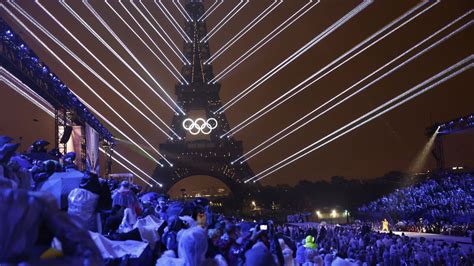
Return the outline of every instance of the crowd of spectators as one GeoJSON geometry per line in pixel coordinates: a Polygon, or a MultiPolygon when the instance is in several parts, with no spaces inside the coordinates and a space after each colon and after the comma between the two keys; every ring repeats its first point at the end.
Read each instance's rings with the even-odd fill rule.
{"type": "Polygon", "coordinates": [[[35,151],[35,156],[42,154],[46,160],[29,158],[28,154],[20,155],[14,152],[19,145],[9,143],[12,139],[0,138],[0,200],[0,264],[53,265],[188,265],[192,266],[211,265],[241,265],[258,266],[285,265],[289,266],[304,265],[473,265],[474,255],[472,249],[461,249],[456,243],[438,242],[372,231],[369,227],[356,225],[340,226],[307,223],[303,225],[286,224],[278,225],[270,221],[246,221],[213,213],[206,198],[199,198],[188,201],[172,201],[165,195],[145,191],[128,181],[104,180],[92,171],[83,172],[77,186],[68,187],[64,179],[57,183],[59,194],[44,191],[44,185],[60,173],[70,173],[77,170],[74,164],[74,154],[58,157],[45,156],[44,142],[35,151]],[[62,193],[67,191],[66,205],[62,206],[62,193]]]}
{"type": "Polygon", "coordinates": [[[297,246],[295,261],[299,265],[428,265],[472,265],[474,262],[474,255],[472,246],[466,249],[462,249],[459,244],[442,241],[438,241],[422,238],[410,238],[404,235],[397,235],[390,233],[384,233],[376,231],[372,231],[369,225],[359,226],[354,225],[342,226],[337,226],[327,225],[320,227],[319,231],[315,228],[307,228],[305,234],[311,234],[312,238],[303,239],[301,244],[297,246]],[[306,243],[314,237],[314,245],[310,249],[306,243]]]}
{"type": "Polygon", "coordinates": [[[474,177],[470,174],[452,174],[452,173],[429,179],[416,185],[410,186],[402,189],[398,189],[394,192],[378,199],[363,206],[358,209],[359,213],[369,216],[387,216],[391,221],[391,225],[393,229],[405,231],[414,231],[430,233],[437,233],[455,235],[468,235],[470,230],[473,230],[474,216],[474,177]]]}
{"type": "Polygon", "coordinates": [[[309,218],[311,215],[311,213],[297,213],[299,214],[295,214],[289,215],[287,217],[287,221],[291,223],[300,223],[307,222],[309,218]]]}
{"type": "Polygon", "coordinates": [[[412,221],[409,222],[401,221],[395,224],[390,229],[394,231],[417,232],[427,233],[448,235],[457,236],[471,236],[474,229],[472,223],[446,223],[442,221],[438,222],[430,223],[425,220],[419,220],[418,222],[412,221]]]}

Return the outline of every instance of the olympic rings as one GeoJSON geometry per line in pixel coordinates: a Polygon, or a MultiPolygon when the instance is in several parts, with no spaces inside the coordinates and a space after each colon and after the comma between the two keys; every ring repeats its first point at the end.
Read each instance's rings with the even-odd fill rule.
{"type": "Polygon", "coordinates": [[[197,118],[196,120],[190,119],[192,118],[188,118],[184,120],[182,124],[184,129],[188,131],[189,133],[193,135],[197,135],[200,133],[207,135],[211,133],[213,129],[217,127],[218,123],[216,119],[214,118],[210,118],[206,120],[202,118],[197,118]]]}

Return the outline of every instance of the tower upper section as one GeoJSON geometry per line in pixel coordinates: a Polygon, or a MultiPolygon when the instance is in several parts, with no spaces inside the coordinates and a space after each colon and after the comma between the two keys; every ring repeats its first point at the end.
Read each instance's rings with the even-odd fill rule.
{"type": "Polygon", "coordinates": [[[192,20],[187,20],[184,29],[192,41],[192,42],[184,44],[184,54],[192,65],[184,65],[182,69],[182,74],[190,84],[207,84],[214,76],[212,68],[212,65],[203,63],[210,57],[209,45],[207,41],[202,41],[207,33],[206,21],[200,20],[205,12],[204,6],[202,0],[186,0],[185,8],[192,20]]]}

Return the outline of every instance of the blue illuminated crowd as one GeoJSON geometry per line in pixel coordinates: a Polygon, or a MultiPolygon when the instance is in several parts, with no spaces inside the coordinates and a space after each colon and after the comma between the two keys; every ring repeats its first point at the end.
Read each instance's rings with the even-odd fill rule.
{"type": "MultiPolygon", "coordinates": [[[[10,143],[10,138],[0,137],[0,251],[0,264],[51,265],[219,265],[288,265],[474,265],[474,256],[472,245],[466,249],[457,243],[404,236],[374,231],[368,224],[358,223],[343,226],[318,224],[276,224],[270,220],[248,221],[213,213],[206,198],[198,198],[187,201],[172,201],[166,195],[142,191],[141,187],[127,181],[104,180],[93,172],[79,172],[74,165],[74,153],[62,156],[46,151],[46,142],[35,143],[28,153],[21,155],[15,152],[19,145],[10,143]],[[69,186],[65,178],[79,173],[77,184],[69,186]]],[[[375,212],[382,208],[407,219],[422,212],[432,214],[433,221],[472,214],[472,176],[452,176],[443,180],[432,180],[396,192],[362,207],[360,211],[375,212]]],[[[446,223],[445,230],[454,229],[454,225],[446,223]]]]}
{"type": "Polygon", "coordinates": [[[436,178],[429,179],[416,185],[407,187],[402,189],[398,189],[394,192],[367,204],[359,208],[359,212],[367,214],[376,214],[381,215],[391,219],[392,228],[403,231],[415,231],[433,233],[468,236],[470,232],[474,229],[474,177],[470,174],[456,174],[448,173],[436,178]]]}

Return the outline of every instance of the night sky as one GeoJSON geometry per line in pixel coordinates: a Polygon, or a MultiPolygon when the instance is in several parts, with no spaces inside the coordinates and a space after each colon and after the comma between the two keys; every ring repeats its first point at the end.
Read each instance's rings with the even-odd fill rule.
{"type": "MultiPolygon", "coordinates": [[[[392,170],[406,171],[426,143],[425,128],[429,125],[473,113],[473,73],[472,69],[445,83],[267,177],[262,184],[294,184],[302,179],[315,180],[327,179],[335,175],[361,179],[373,178],[392,170]]],[[[235,135],[235,139],[242,140],[247,151],[372,72],[474,7],[472,0],[447,0],[441,2],[386,38],[359,55],[235,135]]],[[[474,45],[473,25],[371,86],[366,90],[250,160],[249,164],[256,174],[421,82],[472,54],[474,45]]],[[[422,1],[381,0],[375,2],[226,111],[231,128],[323,67],[422,1]]],[[[223,85],[220,94],[223,104],[235,96],[359,4],[362,0],[320,0],[322,1],[219,82],[223,85]]],[[[54,121],[1,82],[0,134],[13,136],[18,142],[22,136],[22,150],[37,137],[53,141],[54,121]]],[[[56,1],[42,0],[42,4],[55,16],[165,121],[171,123],[172,113],[157,97],[56,1]]],[[[57,45],[24,18],[5,0],[0,1],[33,31],[156,147],[167,140],[165,136],[57,45]]],[[[159,157],[90,92],[1,7],[0,14],[64,83],[155,156],[159,157]]],[[[91,0],[91,4],[113,29],[146,68],[173,98],[176,81],[172,76],[120,20],[102,0],[91,0]]],[[[308,0],[284,0],[282,4],[213,63],[216,75],[305,4],[308,0]]],[[[17,3],[136,105],[141,106],[130,94],[31,0],[18,0],[17,3]]],[[[216,51],[275,0],[251,0],[243,9],[209,40],[211,53],[216,51]]],[[[474,144],[472,131],[446,137],[446,166],[474,166],[474,144]]],[[[153,85],[150,79],[80,1],[68,0],[68,4],[81,16],[143,77],[153,85]]],[[[154,162],[128,144],[120,141],[116,149],[151,175],[155,166],[154,162]]],[[[125,5],[172,61],[177,69],[182,69],[178,59],[128,1],[124,1],[125,5]]],[[[183,41],[152,0],[146,0],[145,5],[181,49],[183,41]]],[[[226,0],[207,20],[208,32],[237,4],[239,0],[226,0]]],[[[136,30],[157,54],[157,50],[116,0],[110,0],[111,4],[136,30]]],[[[396,65],[473,18],[473,13],[418,49],[392,64],[396,65]]],[[[170,0],[162,0],[176,20],[184,24],[184,19],[170,0]]],[[[207,186],[212,182],[189,178],[187,189],[198,184],[207,186]]],[[[435,161],[430,156],[423,170],[435,168],[435,161]]],[[[116,163],[113,172],[125,172],[116,163]]],[[[205,6],[209,7],[215,0],[204,0],[205,6]]],[[[157,124],[162,125],[147,111],[142,108],[157,124]]],[[[117,138],[122,137],[104,123],[117,138]]]]}

